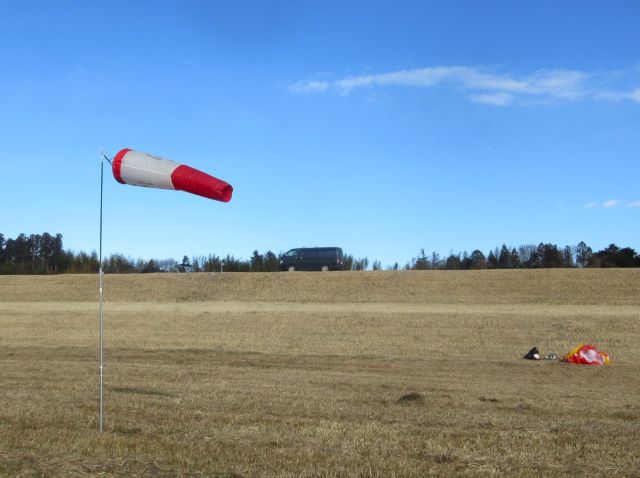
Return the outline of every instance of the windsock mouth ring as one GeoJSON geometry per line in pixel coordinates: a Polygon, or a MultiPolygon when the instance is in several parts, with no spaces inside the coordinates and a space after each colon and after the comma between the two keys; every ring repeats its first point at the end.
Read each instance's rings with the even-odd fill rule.
{"type": "Polygon", "coordinates": [[[122,161],[125,155],[131,150],[128,148],[124,148],[117,153],[114,158],[112,162],[112,171],[115,179],[122,184],[126,184],[122,177],[122,161]]]}

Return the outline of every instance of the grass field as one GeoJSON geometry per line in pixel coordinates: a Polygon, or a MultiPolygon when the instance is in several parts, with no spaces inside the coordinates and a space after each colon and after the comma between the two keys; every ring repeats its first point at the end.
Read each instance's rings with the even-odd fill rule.
{"type": "Polygon", "coordinates": [[[640,476],[640,270],[537,270],[515,271],[338,272],[334,273],[109,275],[105,277],[105,433],[98,433],[98,318],[97,276],[0,276],[0,476],[221,476],[248,477],[376,476],[393,477],[452,476],[640,476]],[[592,367],[521,359],[534,344],[544,352],[563,354],[581,342],[593,343],[612,355],[612,367],[592,367]]]}

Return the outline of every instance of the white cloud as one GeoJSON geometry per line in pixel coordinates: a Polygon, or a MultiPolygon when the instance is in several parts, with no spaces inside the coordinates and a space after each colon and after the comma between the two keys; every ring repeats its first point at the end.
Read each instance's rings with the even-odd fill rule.
{"type": "Polygon", "coordinates": [[[343,93],[347,93],[356,88],[374,86],[397,86],[430,87],[435,86],[450,78],[464,74],[466,68],[458,67],[435,67],[431,68],[427,68],[408,70],[403,70],[387,73],[350,77],[340,80],[334,82],[335,87],[343,93]]]}
{"type": "MultiPolygon", "coordinates": [[[[607,209],[613,208],[620,205],[624,202],[620,200],[611,199],[606,201],[601,204],[597,202],[593,201],[588,203],[583,206],[584,209],[592,209],[600,207],[607,209]]],[[[640,200],[629,202],[625,205],[629,208],[640,208],[640,200]]]]}
{"type": "Polygon", "coordinates": [[[579,96],[581,89],[581,83],[586,76],[581,72],[564,70],[552,71],[541,70],[528,77],[520,79],[489,73],[477,68],[460,66],[439,66],[425,68],[349,77],[335,81],[331,84],[342,93],[347,93],[357,88],[376,86],[433,87],[448,83],[452,84],[467,90],[483,91],[503,93],[514,93],[538,95],[542,94],[565,98],[579,96]]]}
{"type": "Polygon", "coordinates": [[[289,86],[290,91],[300,94],[320,93],[326,90],[330,87],[329,83],[325,81],[320,81],[313,80],[309,81],[300,81],[294,84],[289,86]]]}
{"type": "Polygon", "coordinates": [[[616,200],[612,199],[604,202],[602,205],[603,208],[612,208],[618,206],[621,202],[620,200],[616,200]]]}
{"type": "Polygon", "coordinates": [[[587,75],[583,72],[571,70],[540,70],[532,75],[528,80],[528,86],[527,93],[536,94],[544,94],[560,98],[575,99],[584,95],[585,83],[587,79],[587,75]]]}
{"type": "Polygon", "coordinates": [[[466,90],[486,92],[470,96],[473,100],[496,105],[505,105],[513,99],[512,94],[545,95],[564,98],[575,98],[582,94],[582,84],[587,76],[582,72],[568,70],[541,70],[521,79],[487,72],[479,68],[459,66],[439,66],[349,77],[330,82],[313,80],[300,81],[290,86],[290,90],[296,93],[318,93],[333,88],[345,95],[355,89],[376,86],[433,87],[448,83],[466,90]]]}
{"type": "Polygon", "coordinates": [[[303,80],[289,86],[290,91],[300,94],[321,93],[332,90],[345,95],[357,89],[379,87],[402,87],[429,88],[449,86],[467,92],[467,97],[473,102],[497,106],[504,106],[513,104],[522,99],[534,99],[545,102],[551,99],[578,100],[586,98],[613,101],[627,100],[640,103],[640,88],[632,91],[617,91],[603,88],[602,84],[610,83],[620,76],[616,71],[592,74],[576,70],[558,69],[542,69],[520,76],[498,72],[494,69],[464,66],[436,66],[423,68],[398,70],[389,72],[346,77],[341,79],[321,81],[315,80],[303,80]]]}
{"type": "Polygon", "coordinates": [[[599,92],[594,94],[594,98],[601,100],[616,101],[624,101],[626,100],[635,102],[640,103],[640,88],[633,91],[607,91],[599,92]]]}
{"type": "Polygon", "coordinates": [[[452,79],[461,83],[466,88],[476,90],[486,90],[514,92],[522,92],[526,91],[528,84],[524,81],[518,80],[508,77],[484,73],[474,68],[457,67],[452,73],[452,79]]]}
{"type": "Polygon", "coordinates": [[[475,103],[486,104],[497,106],[506,106],[511,104],[513,100],[513,95],[509,93],[503,92],[499,92],[495,93],[474,95],[470,95],[470,99],[475,103]]]}

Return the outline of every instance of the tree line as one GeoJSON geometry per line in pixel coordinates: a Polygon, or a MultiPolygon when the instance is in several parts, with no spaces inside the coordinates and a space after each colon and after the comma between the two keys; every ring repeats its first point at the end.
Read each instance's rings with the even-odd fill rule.
{"type": "Polygon", "coordinates": [[[405,265],[404,269],[421,270],[435,269],[458,270],[481,269],[525,269],[548,268],[613,268],[640,267],[640,255],[633,249],[629,247],[621,248],[614,244],[595,252],[585,242],[581,242],[576,246],[566,246],[562,248],[550,243],[529,244],[511,248],[503,244],[501,248],[497,247],[486,255],[481,251],[476,249],[472,252],[452,253],[443,259],[435,252],[428,256],[421,250],[420,254],[405,265]]]}
{"type": "MultiPolygon", "coordinates": [[[[614,244],[595,252],[583,241],[576,246],[566,246],[561,248],[554,244],[546,243],[522,245],[517,248],[504,245],[489,251],[487,255],[477,249],[470,252],[452,253],[442,259],[436,251],[427,256],[424,250],[401,267],[397,262],[384,269],[399,270],[442,270],[572,268],[640,267],[640,255],[630,247],[620,248],[614,244]]],[[[63,237],[60,233],[53,235],[46,232],[42,234],[20,234],[15,238],[7,238],[0,232],[0,274],[50,274],[73,273],[97,273],[100,265],[97,253],[76,252],[63,249],[63,237]]],[[[249,259],[242,259],[229,255],[223,257],[212,254],[205,256],[184,256],[180,262],[174,259],[134,259],[121,254],[113,254],[103,259],[102,266],[105,273],[199,272],[274,272],[279,270],[279,262],[283,253],[277,254],[269,250],[264,253],[254,250],[249,259]]],[[[345,270],[370,270],[382,270],[383,266],[377,259],[372,262],[366,257],[356,257],[352,254],[344,254],[343,261],[345,270]]]]}

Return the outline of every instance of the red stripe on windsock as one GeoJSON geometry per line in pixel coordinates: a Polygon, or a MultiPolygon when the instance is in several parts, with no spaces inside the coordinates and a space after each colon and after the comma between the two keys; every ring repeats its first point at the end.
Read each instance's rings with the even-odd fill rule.
{"type": "Polygon", "coordinates": [[[115,179],[122,184],[126,184],[122,178],[121,173],[122,161],[125,155],[132,150],[126,148],[119,151],[114,158],[112,162],[112,171],[115,179]]]}
{"type": "Polygon", "coordinates": [[[233,187],[226,182],[186,165],[180,165],[172,172],[171,177],[172,182],[175,189],[192,193],[207,198],[225,202],[230,202],[233,191],[233,187]]]}

